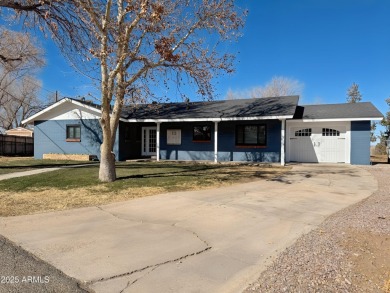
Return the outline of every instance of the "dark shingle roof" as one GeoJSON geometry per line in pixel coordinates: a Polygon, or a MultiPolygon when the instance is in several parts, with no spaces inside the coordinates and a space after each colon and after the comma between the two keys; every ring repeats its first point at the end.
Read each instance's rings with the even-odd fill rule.
{"type": "Polygon", "coordinates": [[[330,104],[318,105],[312,105],[298,106],[295,114],[293,119],[348,119],[371,118],[378,118],[383,117],[382,113],[370,102],[360,102],[358,103],[330,104]]]}
{"type": "MultiPolygon", "coordinates": [[[[255,99],[245,99],[204,102],[172,103],[150,104],[138,104],[124,107],[121,114],[121,118],[141,120],[148,119],[208,119],[253,117],[290,116],[294,119],[342,119],[379,118],[383,117],[382,113],[370,102],[334,104],[307,105],[301,106],[297,105],[299,98],[298,96],[288,96],[284,97],[263,98],[255,99]]],[[[71,99],[95,108],[100,109],[100,106],[89,101],[71,99]]]]}
{"type": "Polygon", "coordinates": [[[252,99],[245,99],[203,102],[176,103],[139,105],[123,107],[122,118],[129,119],[186,119],[221,118],[263,117],[276,116],[293,116],[299,99],[299,96],[289,96],[285,97],[252,99]]]}

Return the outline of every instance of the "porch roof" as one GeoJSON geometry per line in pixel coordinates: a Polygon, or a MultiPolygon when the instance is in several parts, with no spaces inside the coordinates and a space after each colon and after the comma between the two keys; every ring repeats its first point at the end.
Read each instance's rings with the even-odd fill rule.
{"type": "Polygon", "coordinates": [[[215,101],[191,102],[156,104],[142,104],[124,107],[121,117],[128,121],[178,121],[209,120],[213,121],[234,120],[269,119],[284,119],[293,118],[298,102],[299,96],[287,96],[285,97],[279,97],[255,99],[246,99],[215,101]]]}

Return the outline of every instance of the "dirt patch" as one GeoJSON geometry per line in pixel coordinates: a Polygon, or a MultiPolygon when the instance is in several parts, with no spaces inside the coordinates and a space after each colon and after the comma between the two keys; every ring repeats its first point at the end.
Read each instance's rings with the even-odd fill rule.
{"type": "Polygon", "coordinates": [[[371,233],[367,231],[350,230],[345,234],[344,241],[341,243],[344,250],[349,252],[347,257],[350,263],[353,274],[351,277],[351,282],[358,288],[364,292],[369,292],[374,287],[378,288],[378,292],[382,290],[383,292],[390,293],[390,235],[384,235],[371,233]]]}
{"type": "Polygon", "coordinates": [[[163,192],[164,190],[158,187],[154,188],[150,187],[140,188],[125,189],[118,192],[107,192],[105,186],[97,186],[90,189],[80,188],[69,190],[61,190],[52,188],[30,192],[12,193],[0,193],[0,216],[6,217],[44,212],[64,210],[74,208],[93,206],[122,201],[158,194],[163,192]]]}

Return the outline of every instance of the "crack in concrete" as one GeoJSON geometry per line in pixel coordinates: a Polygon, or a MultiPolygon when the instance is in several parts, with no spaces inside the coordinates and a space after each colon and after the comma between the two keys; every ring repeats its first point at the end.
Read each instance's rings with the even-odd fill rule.
{"type": "Polygon", "coordinates": [[[103,278],[89,281],[88,284],[90,284],[107,281],[121,277],[130,276],[135,273],[141,272],[147,269],[152,268],[156,269],[157,268],[163,265],[180,261],[189,257],[201,254],[211,249],[213,247],[206,247],[206,248],[199,251],[194,252],[177,258],[156,264],[146,266],[140,269],[134,270],[133,271],[120,274],[112,276],[107,278],[103,278]]]}
{"type": "MultiPolygon", "coordinates": [[[[196,232],[190,230],[183,227],[177,226],[177,222],[170,225],[170,226],[181,229],[187,232],[191,233],[198,239],[206,245],[206,248],[180,257],[156,264],[145,266],[145,267],[128,272],[112,276],[107,278],[103,278],[87,282],[88,286],[92,284],[106,281],[111,280],[122,277],[130,276],[137,273],[144,271],[148,269],[152,269],[151,271],[144,275],[138,278],[132,282],[129,281],[124,289],[119,292],[123,292],[128,288],[144,277],[152,272],[161,266],[166,264],[173,263],[186,259],[189,257],[198,255],[204,253],[212,248],[207,241],[202,239],[196,232]]],[[[141,220],[125,218],[119,216],[102,208],[101,206],[96,206],[96,208],[118,219],[128,221],[133,221],[138,222],[142,224],[144,223],[153,224],[163,225],[165,224],[158,223],[148,222],[141,220]]]]}
{"type": "MultiPolygon", "coordinates": [[[[131,218],[120,217],[120,216],[114,213],[108,211],[104,209],[100,206],[96,206],[98,209],[116,218],[121,220],[138,222],[142,224],[148,224],[163,225],[168,225],[157,222],[147,221],[131,218]]],[[[208,242],[204,240],[195,232],[186,228],[178,226],[178,223],[174,223],[170,225],[170,226],[181,229],[192,234],[202,242],[208,247],[212,247],[211,246],[208,242]]]]}
{"type": "MultiPolygon", "coordinates": [[[[97,209],[101,210],[101,211],[110,215],[120,220],[128,221],[132,221],[137,222],[142,224],[145,222],[141,219],[142,220],[138,219],[130,218],[121,217],[118,215],[108,211],[104,209],[100,206],[96,206],[97,209]]],[[[155,223],[150,223],[153,224],[155,223]]]]}
{"type": "Polygon", "coordinates": [[[127,284],[119,293],[122,293],[127,289],[137,282],[141,279],[148,275],[159,267],[160,266],[157,266],[155,267],[151,270],[145,274],[143,275],[131,282],[132,281],[128,281],[127,284]]]}
{"type": "Polygon", "coordinates": [[[205,244],[206,246],[211,248],[211,246],[207,241],[203,239],[195,232],[191,230],[187,229],[183,227],[177,226],[177,223],[173,223],[171,226],[178,228],[193,234],[193,235],[205,244]]]}

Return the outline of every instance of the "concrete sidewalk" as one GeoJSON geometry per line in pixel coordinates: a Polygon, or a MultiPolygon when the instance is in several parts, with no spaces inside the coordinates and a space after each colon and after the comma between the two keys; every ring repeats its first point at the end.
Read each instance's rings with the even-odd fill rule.
{"type": "Polygon", "coordinates": [[[80,165],[70,165],[58,167],[39,168],[39,169],[30,170],[18,172],[15,172],[7,174],[0,175],[0,181],[19,177],[31,176],[32,175],[44,173],[59,170],[65,168],[75,168],[93,165],[95,164],[82,164],[80,165]]]}
{"type": "Polygon", "coordinates": [[[57,167],[55,168],[44,168],[31,170],[19,172],[17,172],[6,174],[0,175],[0,181],[14,178],[23,177],[37,174],[49,172],[54,171],[61,169],[62,168],[57,167]]]}
{"type": "Polygon", "coordinates": [[[68,275],[85,282],[96,292],[237,292],[243,289],[256,278],[269,262],[282,250],[293,243],[299,236],[318,226],[327,216],[372,194],[377,189],[377,183],[370,174],[360,168],[346,165],[313,165],[294,165],[291,174],[272,181],[261,181],[208,190],[171,193],[103,206],[27,216],[7,218],[0,218],[0,233],[34,254],[52,264],[68,275]]]}

